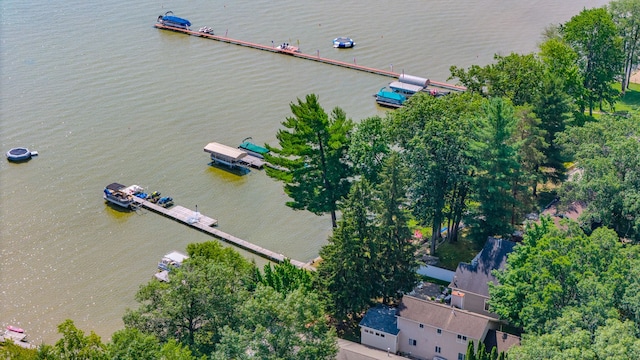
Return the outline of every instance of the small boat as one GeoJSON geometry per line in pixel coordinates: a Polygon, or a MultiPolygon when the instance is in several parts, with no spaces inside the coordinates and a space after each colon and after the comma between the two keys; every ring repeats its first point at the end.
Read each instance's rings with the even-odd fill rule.
{"type": "Polygon", "coordinates": [[[407,99],[407,97],[399,93],[391,91],[387,91],[384,86],[375,96],[376,97],[376,101],[379,105],[389,107],[398,108],[403,106],[403,104],[407,99]]]}
{"type": "Polygon", "coordinates": [[[347,37],[338,37],[333,40],[333,47],[336,48],[350,48],[356,45],[356,43],[351,38],[347,37]]]}
{"type": "Polygon", "coordinates": [[[14,326],[10,325],[6,327],[8,331],[19,333],[24,333],[24,329],[14,326]]]}
{"type": "Polygon", "coordinates": [[[32,344],[28,343],[27,336],[24,331],[24,330],[18,327],[12,326],[7,326],[6,330],[0,333],[0,343],[3,343],[9,340],[13,342],[13,344],[21,347],[31,349],[36,347],[32,344]]]}
{"type": "Polygon", "coordinates": [[[22,147],[16,147],[18,148],[13,148],[9,150],[6,154],[7,159],[10,161],[15,162],[19,162],[29,160],[33,155],[37,155],[37,153],[33,152],[32,152],[26,148],[22,147]]]}
{"type": "Polygon", "coordinates": [[[212,28],[207,26],[203,26],[205,27],[201,27],[198,31],[201,33],[205,34],[214,35],[214,32],[212,28]]]}
{"type": "Polygon", "coordinates": [[[189,30],[189,28],[192,24],[186,19],[174,16],[172,11],[167,11],[164,15],[160,15],[157,19],[158,23],[165,26],[189,30]]]}
{"type": "Polygon", "coordinates": [[[294,46],[287,43],[284,43],[280,45],[275,48],[281,51],[285,51],[299,53],[301,52],[299,48],[299,47],[294,46]]]}
{"type": "Polygon", "coordinates": [[[125,191],[126,187],[124,185],[117,183],[113,183],[104,188],[103,194],[103,198],[107,201],[116,205],[122,207],[126,209],[131,209],[133,205],[134,201],[133,196],[130,192],[125,191]]]}
{"type": "Polygon", "coordinates": [[[264,159],[264,155],[268,154],[270,152],[268,149],[255,144],[249,141],[251,137],[244,139],[242,143],[237,147],[247,152],[248,154],[258,158],[260,159],[264,159]]]}
{"type": "Polygon", "coordinates": [[[171,271],[171,269],[180,267],[184,261],[189,258],[188,256],[183,253],[176,251],[174,251],[165,255],[158,264],[158,269],[160,270],[171,271]]]}

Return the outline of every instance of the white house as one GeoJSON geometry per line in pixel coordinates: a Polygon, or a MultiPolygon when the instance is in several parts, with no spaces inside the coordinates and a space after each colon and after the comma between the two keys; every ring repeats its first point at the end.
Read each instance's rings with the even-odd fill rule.
{"type": "Polygon", "coordinates": [[[479,341],[484,341],[489,331],[499,328],[499,321],[491,317],[457,309],[452,306],[418,298],[405,294],[397,311],[397,324],[399,331],[399,352],[421,359],[431,359],[464,360],[469,340],[475,342],[476,349],[479,341]]]}

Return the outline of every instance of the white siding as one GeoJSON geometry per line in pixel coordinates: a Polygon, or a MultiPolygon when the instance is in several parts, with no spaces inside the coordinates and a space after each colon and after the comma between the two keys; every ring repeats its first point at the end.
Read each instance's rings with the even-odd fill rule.
{"type": "Polygon", "coordinates": [[[363,326],[361,326],[361,344],[373,347],[384,351],[388,351],[394,355],[398,350],[398,336],[376,330],[363,326]]]}
{"type": "Polygon", "coordinates": [[[477,342],[477,339],[467,339],[467,341],[458,342],[458,335],[442,329],[441,334],[438,334],[438,329],[426,324],[421,328],[419,323],[398,316],[399,342],[399,351],[406,354],[410,353],[414,357],[422,359],[432,359],[435,355],[450,360],[456,360],[458,357],[458,353],[466,354],[467,347],[469,341],[473,340],[477,342]],[[415,340],[416,346],[410,344],[410,340],[415,340]],[[441,353],[436,353],[436,346],[440,348],[441,353]]]}

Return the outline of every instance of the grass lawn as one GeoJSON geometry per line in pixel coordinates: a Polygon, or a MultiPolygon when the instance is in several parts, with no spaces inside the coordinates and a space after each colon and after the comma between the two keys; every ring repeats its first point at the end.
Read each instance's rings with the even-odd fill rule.
{"type": "MultiPolygon", "coordinates": [[[[621,96],[620,100],[615,104],[615,108],[616,112],[623,112],[636,111],[640,109],[640,84],[631,83],[628,89],[623,97],[621,96]]],[[[616,88],[619,89],[619,84],[616,84],[616,88]]]]}
{"type": "Polygon", "coordinates": [[[436,255],[439,259],[438,266],[444,268],[455,271],[460,261],[461,262],[470,262],[482,248],[484,244],[479,245],[462,235],[457,242],[453,243],[446,242],[438,246],[436,250],[436,255]]]}

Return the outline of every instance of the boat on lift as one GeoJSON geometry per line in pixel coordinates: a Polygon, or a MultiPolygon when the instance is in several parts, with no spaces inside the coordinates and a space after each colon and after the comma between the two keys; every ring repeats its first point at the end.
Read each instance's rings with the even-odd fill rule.
{"type": "Polygon", "coordinates": [[[133,194],[124,190],[127,189],[124,185],[117,183],[113,183],[104,188],[103,194],[103,198],[107,201],[111,203],[126,209],[131,209],[134,203],[133,194]]]}
{"type": "Polygon", "coordinates": [[[244,139],[242,143],[237,147],[247,152],[248,154],[258,158],[260,159],[264,159],[264,156],[270,152],[267,148],[257,145],[250,141],[248,141],[253,139],[250,137],[244,139]]]}
{"type": "Polygon", "coordinates": [[[192,25],[190,21],[186,19],[174,16],[172,11],[167,11],[164,15],[161,15],[157,18],[157,22],[162,25],[169,27],[179,28],[180,29],[189,30],[189,27],[192,25]]]}
{"type": "Polygon", "coordinates": [[[375,95],[376,101],[379,105],[388,107],[397,108],[402,107],[404,103],[407,99],[407,97],[397,92],[387,90],[385,86],[375,95]]]}

